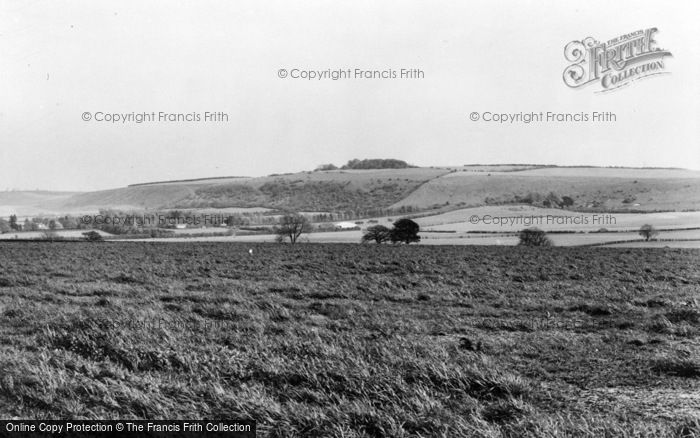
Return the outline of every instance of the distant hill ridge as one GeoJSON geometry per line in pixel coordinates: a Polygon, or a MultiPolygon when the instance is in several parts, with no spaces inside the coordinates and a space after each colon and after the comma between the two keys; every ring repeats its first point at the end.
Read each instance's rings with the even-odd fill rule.
{"type": "Polygon", "coordinates": [[[617,167],[517,164],[416,167],[400,160],[389,159],[349,160],[345,169],[325,169],[260,177],[223,177],[187,179],[134,184],[127,187],[92,192],[52,194],[45,192],[40,196],[27,192],[19,200],[17,192],[0,192],[0,203],[6,215],[21,206],[26,211],[43,211],[53,213],[95,211],[100,208],[149,209],[261,208],[314,212],[367,211],[381,209],[391,209],[398,212],[416,212],[428,210],[511,204],[550,205],[578,211],[669,211],[700,210],[700,171],[663,167],[617,167]],[[384,168],[386,164],[407,167],[384,168]]]}
{"type": "MultiPolygon", "coordinates": [[[[508,172],[517,172],[526,170],[548,168],[579,169],[626,169],[649,170],[677,170],[681,171],[687,169],[675,167],[662,167],[646,166],[642,167],[624,166],[567,165],[538,164],[524,163],[504,163],[498,164],[476,163],[464,164],[461,167],[471,168],[469,167],[505,168],[501,171],[508,172]],[[512,167],[512,169],[504,169],[508,167],[512,167]]],[[[420,168],[404,161],[395,159],[352,159],[346,164],[340,167],[330,164],[319,165],[314,171],[353,170],[394,169],[409,168],[420,168]]],[[[135,187],[151,185],[184,183],[195,182],[210,181],[215,182],[219,180],[238,179],[248,179],[254,177],[246,176],[220,176],[218,177],[208,177],[172,180],[165,180],[131,184],[126,187],[135,187]]],[[[294,172],[282,174],[272,174],[267,176],[295,175],[294,172]]],[[[433,166],[433,168],[454,168],[451,166],[433,166]]],[[[42,190],[37,192],[52,192],[50,191],[42,190]]]]}
{"type": "Polygon", "coordinates": [[[190,179],[170,180],[159,181],[140,183],[131,184],[126,187],[133,187],[162,184],[181,183],[195,182],[206,181],[213,180],[211,181],[220,180],[242,178],[250,178],[245,176],[223,176],[221,177],[195,178],[190,179]]]}
{"type": "Polygon", "coordinates": [[[589,168],[612,169],[646,169],[653,170],[651,169],[670,170],[688,170],[688,169],[676,167],[666,167],[644,166],[640,167],[630,166],[606,166],[584,165],[564,165],[542,164],[512,163],[488,164],[463,164],[463,167],[483,167],[514,166],[540,168],[589,168]]]}

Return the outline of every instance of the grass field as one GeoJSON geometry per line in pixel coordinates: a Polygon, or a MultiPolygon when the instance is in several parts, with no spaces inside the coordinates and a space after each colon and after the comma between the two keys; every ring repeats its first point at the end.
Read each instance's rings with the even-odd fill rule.
{"type": "Polygon", "coordinates": [[[424,231],[431,230],[466,232],[482,231],[487,232],[517,232],[529,226],[535,226],[546,231],[597,231],[603,228],[610,230],[638,230],[643,224],[651,224],[658,229],[676,229],[700,227],[700,212],[627,213],[585,213],[556,209],[538,208],[525,205],[512,205],[510,206],[492,206],[460,209],[441,214],[414,219],[424,231]],[[475,223],[469,221],[473,217],[480,219],[475,223]],[[527,218],[531,222],[523,222],[527,218]]]}
{"type": "MultiPolygon", "coordinates": [[[[608,244],[613,242],[626,241],[622,246],[647,247],[683,247],[700,248],[700,230],[680,230],[678,231],[664,231],[659,234],[660,241],[638,242],[641,238],[637,231],[608,233],[561,233],[549,235],[550,240],[557,246],[569,247],[608,244]]],[[[425,245],[494,245],[513,246],[517,245],[519,240],[516,233],[441,233],[421,232],[420,246],[425,245]]],[[[205,236],[201,234],[194,237],[188,237],[183,233],[177,237],[161,238],[135,239],[144,242],[186,242],[193,243],[197,242],[240,243],[274,243],[276,236],[272,234],[258,234],[234,236],[205,236]]],[[[359,244],[362,236],[362,231],[353,230],[337,232],[316,232],[300,236],[301,243],[336,243],[359,244]]],[[[0,240],[5,237],[11,238],[11,234],[0,235],[0,240]]]]}
{"type": "Polygon", "coordinates": [[[262,437],[429,437],[694,436],[700,433],[700,288],[700,251],[669,249],[553,248],[542,250],[522,248],[431,246],[220,244],[5,242],[0,245],[0,418],[237,418],[258,420],[262,437]]]}

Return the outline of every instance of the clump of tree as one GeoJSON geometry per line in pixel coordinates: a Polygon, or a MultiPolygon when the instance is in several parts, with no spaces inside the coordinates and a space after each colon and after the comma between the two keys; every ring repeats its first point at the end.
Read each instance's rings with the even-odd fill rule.
{"type": "Polygon", "coordinates": [[[649,241],[655,239],[657,235],[658,237],[659,231],[650,224],[645,224],[640,228],[639,233],[645,240],[645,241],[649,241]]]}
{"type": "Polygon", "coordinates": [[[504,195],[497,197],[488,196],[483,200],[487,204],[528,204],[534,206],[548,208],[560,208],[565,209],[573,207],[575,203],[574,199],[569,196],[560,196],[555,192],[552,191],[547,194],[543,194],[538,192],[529,192],[525,194],[504,195]]]}
{"type": "Polygon", "coordinates": [[[80,224],[78,220],[71,216],[67,216],[67,215],[63,217],[58,219],[58,221],[64,229],[76,229],[80,228],[80,224]]]}
{"type": "Polygon", "coordinates": [[[361,243],[366,243],[374,241],[375,243],[380,244],[391,240],[391,229],[385,226],[381,225],[374,225],[367,228],[366,232],[362,235],[361,243]]]}
{"type": "Polygon", "coordinates": [[[331,163],[327,164],[323,164],[318,166],[315,170],[316,171],[329,171],[336,170],[339,168],[338,167],[331,163]]]}
{"type": "Polygon", "coordinates": [[[393,243],[404,243],[408,244],[421,241],[419,234],[420,228],[418,224],[412,220],[407,218],[397,220],[393,224],[393,228],[390,229],[383,225],[374,225],[367,228],[361,239],[361,243],[375,242],[379,244],[390,241],[393,243]]]}
{"type": "Polygon", "coordinates": [[[304,233],[308,233],[312,231],[312,226],[307,217],[300,214],[295,213],[293,214],[286,214],[279,219],[278,224],[274,229],[275,234],[277,235],[276,240],[277,242],[282,243],[288,239],[291,244],[295,244],[300,236],[304,233]]]}
{"type": "Polygon", "coordinates": [[[561,208],[563,203],[561,198],[554,192],[550,192],[545,198],[542,202],[542,206],[549,208],[561,208]]]}
{"type": "Polygon", "coordinates": [[[17,221],[17,216],[15,215],[11,215],[9,219],[9,224],[12,230],[19,231],[21,231],[21,226],[17,221]]]}
{"type": "Polygon", "coordinates": [[[535,227],[522,230],[519,234],[519,241],[518,246],[549,247],[554,245],[547,235],[545,231],[535,227]]]}
{"type": "Polygon", "coordinates": [[[568,196],[562,196],[561,201],[561,206],[565,208],[568,207],[570,207],[574,205],[574,199],[568,196]]]}
{"type": "Polygon", "coordinates": [[[421,241],[418,233],[420,229],[419,225],[411,219],[403,218],[394,222],[390,237],[391,243],[396,243],[400,242],[408,244],[421,241]]]}
{"type": "Polygon", "coordinates": [[[356,159],[352,159],[340,168],[343,169],[390,169],[413,168],[418,167],[409,164],[404,161],[395,159],[366,159],[362,160],[356,159]]]}
{"type": "Polygon", "coordinates": [[[95,231],[90,231],[88,232],[82,233],[86,241],[91,242],[99,242],[104,240],[102,236],[99,232],[95,231]]]}

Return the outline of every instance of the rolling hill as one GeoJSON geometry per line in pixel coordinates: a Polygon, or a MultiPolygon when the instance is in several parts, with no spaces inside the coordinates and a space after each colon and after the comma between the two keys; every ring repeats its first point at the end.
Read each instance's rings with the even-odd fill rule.
{"type": "Polygon", "coordinates": [[[453,167],[323,171],[294,173],[261,177],[232,177],[139,184],[123,188],[81,193],[55,192],[0,192],[0,215],[17,214],[21,215],[93,212],[101,208],[136,209],[263,208],[321,212],[393,208],[413,212],[438,208],[446,210],[468,207],[511,204],[529,204],[542,207],[563,207],[573,210],[618,211],[669,211],[700,210],[700,172],[681,169],[662,169],[566,167],[527,165],[473,165],[453,167]],[[568,197],[567,204],[558,204],[568,197]]]}
{"type": "Polygon", "coordinates": [[[428,182],[397,203],[391,207],[409,206],[423,210],[432,206],[451,205],[473,206],[516,203],[532,203],[527,200],[531,198],[536,202],[538,197],[544,198],[552,192],[560,197],[567,196],[573,199],[572,209],[581,210],[591,209],[601,211],[663,211],[700,210],[700,172],[677,169],[582,168],[540,168],[512,171],[490,171],[457,170],[428,182]]]}
{"type": "Polygon", "coordinates": [[[0,217],[6,217],[13,214],[20,216],[30,216],[48,212],[54,212],[58,213],[61,208],[60,205],[77,194],[79,194],[75,192],[35,191],[8,191],[0,192],[0,217]],[[53,210],[55,206],[58,210],[53,210]]]}

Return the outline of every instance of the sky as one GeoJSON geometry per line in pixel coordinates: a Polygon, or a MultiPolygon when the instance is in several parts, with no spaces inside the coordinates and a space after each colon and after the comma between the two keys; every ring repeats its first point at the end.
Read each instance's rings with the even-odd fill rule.
{"type": "Polygon", "coordinates": [[[530,163],[573,165],[680,167],[700,170],[700,88],[700,28],[694,21],[700,14],[700,1],[616,1],[392,1],[261,0],[217,1],[121,1],[2,0],[0,10],[0,189],[88,191],[153,181],[221,176],[256,176],[313,169],[322,163],[342,164],[353,158],[398,158],[422,167],[473,163],[530,163]],[[570,63],[563,57],[565,44],[591,36],[603,41],[641,29],[657,27],[656,45],[673,53],[664,59],[666,74],[646,78],[609,93],[596,93],[596,85],[574,89],[565,86],[561,74],[570,63]],[[500,123],[482,121],[485,113],[548,112],[577,114],[608,111],[615,114],[614,122],[500,123]],[[311,80],[289,77],[305,70],[394,70],[398,75],[402,68],[422,70],[422,78],[311,80]],[[105,114],[162,113],[204,117],[206,112],[226,114],[228,121],[167,121],[110,123],[105,114]],[[481,120],[469,119],[475,111],[481,120]]]}

